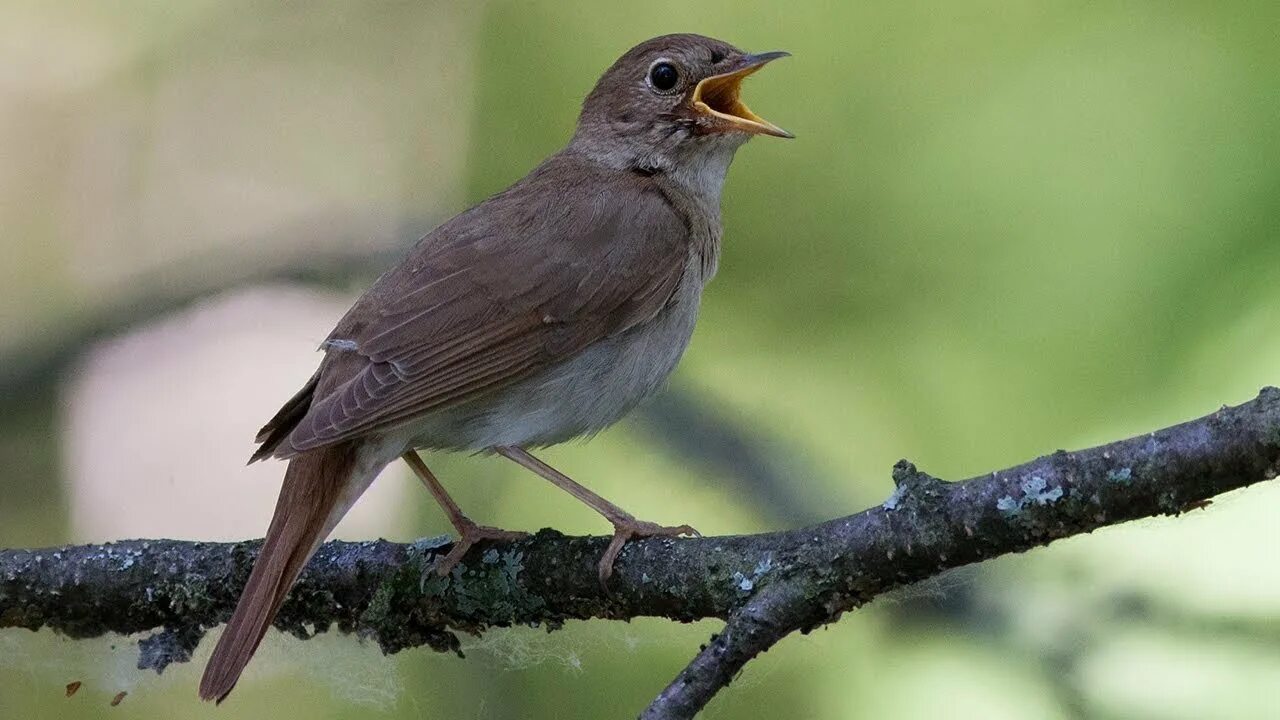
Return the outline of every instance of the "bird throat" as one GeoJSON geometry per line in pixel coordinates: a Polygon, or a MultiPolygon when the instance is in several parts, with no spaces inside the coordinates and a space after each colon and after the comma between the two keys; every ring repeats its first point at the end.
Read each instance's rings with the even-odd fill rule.
{"type": "Polygon", "coordinates": [[[703,202],[710,209],[718,210],[726,176],[736,151],[745,141],[745,137],[720,136],[701,139],[670,160],[664,170],[666,176],[703,202]]]}

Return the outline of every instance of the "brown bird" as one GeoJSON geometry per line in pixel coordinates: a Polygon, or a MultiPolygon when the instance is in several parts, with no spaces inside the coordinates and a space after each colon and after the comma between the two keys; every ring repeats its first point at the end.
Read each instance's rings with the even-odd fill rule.
{"type": "Polygon", "coordinates": [[[528,450],[600,432],[661,386],[681,357],[694,328],[703,288],[716,271],[721,246],[720,196],[735,151],[753,135],[792,136],[754,114],[738,97],[742,80],[786,52],[749,54],[716,39],[682,33],[655,38],[628,51],[607,70],[585,100],[572,141],[516,184],[436,228],[357,300],[321,347],[325,355],[312,379],[261,429],[251,462],[273,456],[290,460],[273,518],[242,596],[205,669],[199,695],[220,702],[231,691],[307,561],[377,474],[397,457],[406,460],[447,514],[461,538],[436,568],[445,575],[477,540],[518,538],[525,534],[478,525],[466,517],[416,453],[418,449],[498,453],[549,480],[600,513],[614,526],[613,540],[598,565],[602,583],[628,538],[693,533],[692,528],[643,522],[533,456],[528,450]]]}

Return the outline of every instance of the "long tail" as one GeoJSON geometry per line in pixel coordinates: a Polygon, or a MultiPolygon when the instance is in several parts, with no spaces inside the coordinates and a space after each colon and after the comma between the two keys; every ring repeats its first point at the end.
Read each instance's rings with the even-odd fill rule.
{"type": "Polygon", "coordinates": [[[305,453],[290,460],[274,514],[264,542],[236,608],[205,669],[199,691],[201,699],[220,702],[230,693],[261,641],[292,586],[319,545],[372,479],[357,477],[356,445],[344,444],[305,453]]]}

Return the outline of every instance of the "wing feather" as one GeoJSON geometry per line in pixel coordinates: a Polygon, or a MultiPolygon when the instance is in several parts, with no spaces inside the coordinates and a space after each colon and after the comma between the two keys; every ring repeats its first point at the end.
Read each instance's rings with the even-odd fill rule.
{"type": "Polygon", "coordinates": [[[670,299],[686,267],[690,251],[688,226],[650,180],[563,157],[549,161],[516,186],[454,219],[424,238],[404,262],[384,275],[350,310],[331,335],[311,406],[276,453],[285,456],[354,438],[498,389],[575,354],[592,343],[652,318],[670,299]]]}

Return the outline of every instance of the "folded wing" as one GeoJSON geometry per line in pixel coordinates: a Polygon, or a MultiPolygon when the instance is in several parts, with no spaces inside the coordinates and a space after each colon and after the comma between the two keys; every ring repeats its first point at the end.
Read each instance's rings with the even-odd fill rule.
{"type": "Polygon", "coordinates": [[[521,183],[445,224],[423,239],[405,261],[384,275],[350,310],[326,342],[326,352],[308,408],[273,450],[277,456],[287,456],[367,434],[500,388],[571,356],[592,343],[650,319],[669,301],[687,265],[689,234],[684,222],[650,178],[593,168],[573,159],[553,159],[521,183]]]}

